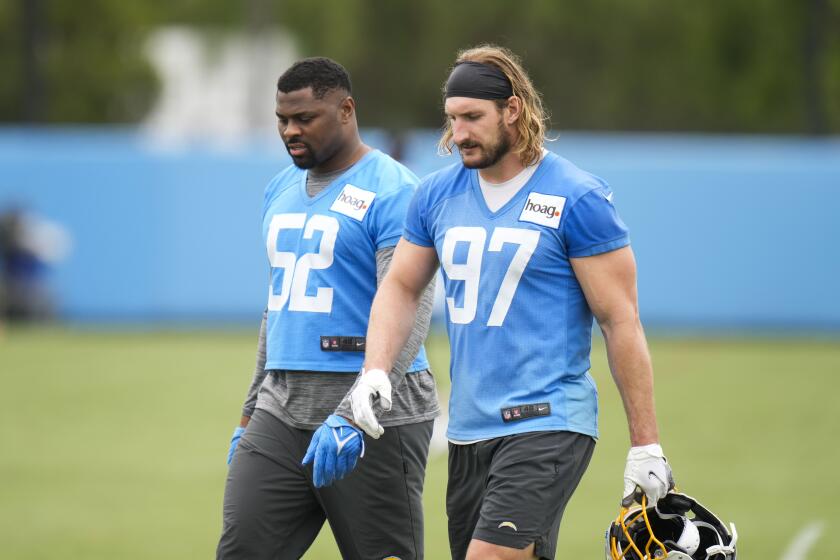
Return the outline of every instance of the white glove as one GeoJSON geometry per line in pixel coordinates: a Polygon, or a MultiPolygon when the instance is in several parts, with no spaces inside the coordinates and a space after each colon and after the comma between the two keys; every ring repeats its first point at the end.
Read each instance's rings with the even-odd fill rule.
{"type": "Polygon", "coordinates": [[[653,506],[675,486],[670,468],[659,444],[650,444],[631,448],[628,454],[624,477],[624,489],[622,506],[629,507],[634,501],[640,501],[642,493],[647,496],[649,506],[653,506]]]}
{"type": "Polygon", "coordinates": [[[380,369],[363,370],[357,383],[350,395],[350,402],[352,410],[354,423],[372,438],[377,439],[384,433],[384,428],[379,424],[373,408],[373,399],[378,396],[381,409],[388,412],[391,408],[391,386],[387,373],[380,369]]]}

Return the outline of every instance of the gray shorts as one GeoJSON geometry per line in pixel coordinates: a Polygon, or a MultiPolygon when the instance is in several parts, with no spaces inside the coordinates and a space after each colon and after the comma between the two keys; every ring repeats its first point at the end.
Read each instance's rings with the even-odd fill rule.
{"type": "Polygon", "coordinates": [[[492,439],[467,445],[449,444],[449,472],[446,503],[449,526],[449,540],[453,560],[464,559],[472,538],[520,550],[535,542],[535,554],[540,558],[554,559],[560,522],[564,509],[588,465],[595,445],[593,437],[577,433],[560,431],[526,433],[492,439]]]}
{"type": "Polygon", "coordinates": [[[353,472],[343,479],[326,488],[313,488],[311,467],[301,467],[301,461],[314,431],[292,428],[265,411],[257,409],[252,417],[232,460],[226,484],[223,511],[223,531],[217,550],[217,559],[297,559],[303,556],[318,534],[324,522],[328,520],[343,558],[381,560],[392,555],[404,560],[423,558],[423,515],[421,498],[433,421],[387,428],[379,441],[365,437],[366,450],[353,472]]]}

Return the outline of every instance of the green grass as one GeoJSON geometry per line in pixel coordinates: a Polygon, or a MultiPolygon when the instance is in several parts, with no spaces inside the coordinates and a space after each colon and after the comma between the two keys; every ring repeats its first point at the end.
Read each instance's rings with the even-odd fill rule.
{"type": "MultiPolygon", "coordinates": [[[[7,330],[0,338],[0,557],[18,559],[163,559],[212,557],[219,532],[227,446],[253,369],[255,332],[143,333],[56,330],[7,330]]],[[[650,343],[657,373],[657,399],[662,440],[681,488],[739,526],[743,559],[776,560],[797,532],[811,520],[824,520],[827,529],[808,560],[836,558],[829,545],[834,528],[840,527],[840,450],[837,433],[840,429],[840,344],[799,339],[731,340],[655,339],[650,343]]],[[[601,391],[601,437],[592,464],[565,515],[558,558],[602,559],[604,529],[616,512],[627,445],[626,427],[614,385],[610,381],[600,341],[596,341],[592,369],[601,391]]],[[[427,559],[448,558],[444,501],[446,458],[438,455],[430,460],[425,494],[427,559]]],[[[446,390],[447,346],[437,337],[429,347],[442,389],[446,390]]],[[[338,558],[329,530],[325,529],[306,558],[338,558]]]]}

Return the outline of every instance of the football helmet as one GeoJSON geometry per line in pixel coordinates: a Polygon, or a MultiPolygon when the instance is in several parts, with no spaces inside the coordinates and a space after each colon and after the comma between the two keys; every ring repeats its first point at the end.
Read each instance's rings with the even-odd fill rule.
{"type": "Polygon", "coordinates": [[[642,504],[630,508],[622,507],[618,516],[611,524],[606,534],[606,560],[736,560],[737,531],[732,523],[728,529],[714,514],[691,497],[680,493],[670,492],[654,506],[648,507],[646,498],[642,497],[642,504]]]}

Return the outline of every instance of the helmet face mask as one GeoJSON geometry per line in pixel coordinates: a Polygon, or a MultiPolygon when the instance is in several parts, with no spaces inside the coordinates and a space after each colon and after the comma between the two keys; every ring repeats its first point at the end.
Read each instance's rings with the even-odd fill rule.
{"type": "Polygon", "coordinates": [[[692,498],[683,494],[671,492],[661,499],[656,506],[647,507],[645,498],[641,507],[622,508],[618,518],[610,525],[606,537],[606,560],[736,560],[735,549],[737,533],[733,524],[730,532],[715,515],[692,498]]]}

